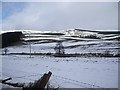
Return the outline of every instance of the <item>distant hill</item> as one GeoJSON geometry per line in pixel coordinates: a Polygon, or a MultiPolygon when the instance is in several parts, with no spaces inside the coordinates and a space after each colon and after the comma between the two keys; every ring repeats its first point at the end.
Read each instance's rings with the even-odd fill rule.
{"type": "Polygon", "coordinates": [[[89,32],[94,32],[100,34],[120,34],[120,33],[119,29],[118,31],[98,31],[88,30],[78,29],[74,29],[79,31],[83,31],[86,32],[84,31],[89,32]]]}

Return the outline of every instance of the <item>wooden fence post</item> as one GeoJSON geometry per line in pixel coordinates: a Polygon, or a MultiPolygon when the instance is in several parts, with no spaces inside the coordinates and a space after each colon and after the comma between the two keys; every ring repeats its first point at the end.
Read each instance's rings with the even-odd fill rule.
{"type": "Polygon", "coordinates": [[[48,82],[52,74],[53,73],[49,71],[49,72],[47,75],[46,73],[38,80],[34,83],[29,83],[26,87],[25,83],[15,83],[5,82],[7,81],[12,79],[13,78],[9,78],[4,80],[0,80],[0,83],[6,84],[14,87],[21,87],[22,89],[23,90],[29,90],[27,89],[34,90],[44,90],[46,85],[48,82]]]}

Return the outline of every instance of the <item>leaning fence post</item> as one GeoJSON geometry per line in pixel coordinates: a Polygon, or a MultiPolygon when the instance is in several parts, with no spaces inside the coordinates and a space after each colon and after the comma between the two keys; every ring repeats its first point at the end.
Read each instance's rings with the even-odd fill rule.
{"type": "Polygon", "coordinates": [[[45,88],[46,85],[49,80],[49,79],[52,74],[50,71],[48,74],[44,74],[41,78],[42,79],[39,79],[33,87],[34,88],[45,88]]]}

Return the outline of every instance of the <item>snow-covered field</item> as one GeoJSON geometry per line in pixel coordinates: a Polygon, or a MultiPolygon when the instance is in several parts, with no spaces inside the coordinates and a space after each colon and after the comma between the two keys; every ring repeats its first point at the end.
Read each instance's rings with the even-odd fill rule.
{"type": "Polygon", "coordinates": [[[3,73],[2,71],[3,77],[3,78],[12,77],[12,82],[26,82],[26,83],[39,79],[43,74],[49,72],[47,71],[51,71],[52,72],[52,76],[50,79],[50,84],[54,86],[54,87],[67,88],[117,88],[118,86],[118,59],[116,58],[75,58],[56,58],[50,57],[36,56],[32,56],[31,58],[28,56],[17,56],[15,55],[11,56],[7,55],[2,57],[2,67],[3,73]]]}
{"type": "MultiPolygon", "coordinates": [[[[9,53],[29,53],[30,51],[30,45],[31,47],[31,52],[34,53],[55,53],[54,47],[56,46],[56,40],[63,40],[62,44],[65,48],[65,52],[66,54],[71,53],[69,54],[82,53],[106,53],[115,55],[118,54],[118,43],[117,39],[120,38],[117,34],[100,34],[92,32],[80,32],[72,30],[73,31],[67,31],[63,34],[66,34],[61,36],[59,35],[48,35],[52,32],[44,32],[48,34],[46,35],[48,36],[42,34],[45,34],[41,32],[32,32],[30,38],[29,32],[23,39],[25,40],[25,44],[17,46],[11,46],[7,48],[9,50],[8,53],[9,55],[2,55],[2,61],[1,59],[2,65],[2,74],[2,78],[4,79],[10,77],[12,77],[12,81],[9,81],[14,83],[17,82],[26,83],[33,82],[41,77],[44,73],[48,73],[49,71],[53,72],[49,82],[52,87],[67,88],[118,88],[118,64],[119,62],[118,57],[62,57],[44,56],[40,55],[30,57],[29,55],[11,55],[9,53]],[[34,39],[36,41],[29,42],[29,41],[34,39]],[[85,37],[90,37],[88,38],[83,38],[85,37]],[[92,37],[96,37],[95,39],[92,37]]],[[[5,85],[3,85],[3,87],[8,87],[5,85]]]]}

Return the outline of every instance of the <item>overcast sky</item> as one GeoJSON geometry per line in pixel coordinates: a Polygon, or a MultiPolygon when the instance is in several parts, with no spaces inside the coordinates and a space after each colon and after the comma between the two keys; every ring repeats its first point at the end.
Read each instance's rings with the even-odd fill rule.
{"type": "Polygon", "coordinates": [[[30,2],[15,2],[2,2],[2,20],[3,30],[16,29],[24,29],[43,30],[62,30],[78,28],[91,29],[97,30],[102,29],[100,30],[106,29],[104,30],[114,29],[118,29],[118,3],[116,2],[36,2],[38,3],[30,2]]]}

